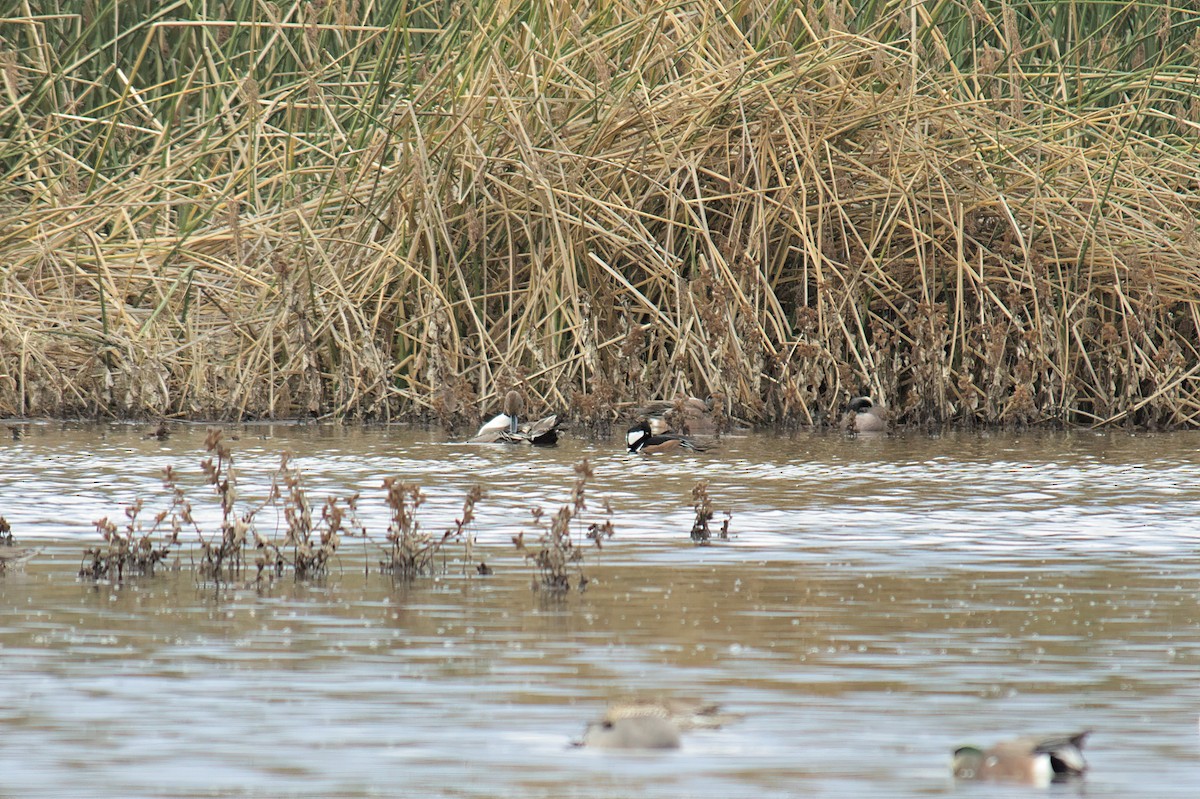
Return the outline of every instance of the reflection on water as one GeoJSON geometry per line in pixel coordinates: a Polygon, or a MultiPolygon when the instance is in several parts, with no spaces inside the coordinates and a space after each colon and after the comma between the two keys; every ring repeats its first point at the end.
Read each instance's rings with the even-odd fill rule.
{"type": "Polygon", "coordinates": [[[421,483],[430,498],[418,514],[427,530],[450,528],[471,483],[489,490],[478,510],[476,553],[496,569],[488,578],[465,574],[457,562],[443,577],[400,586],[364,567],[376,557],[350,544],[332,578],[311,586],[284,581],[268,589],[197,584],[190,568],[123,585],[95,585],[73,579],[93,521],[140,495],[166,506],[158,473],[171,463],[193,482],[198,517],[212,530],[217,514],[200,481],[203,428],[179,428],[168,441],[144,440],[140,427],[29,425],[25,437],[3,444],[0,508],[23,546],[41,539],[47,549],[23,571],[0,576],[0,658],[7,701],[0,705],[0,796],[886,797],[1031,795],[1030,789],[950,783],[949,752],[963,742],[986,744],[1015,733],[1092,730],[1087,797],[1194,797],[1200,782],[1200,550],[1200,435],[912,435],[852,441],[831,435],[754,435],[726,440],[719,451],[669,459],[625,455],[618,443],[565,442],[555,450],[459,445],[426,431],[268,426],[243,428],[235,445],[244,493],[262,495],[282,450],[294,452],[313,498],[362,490],[361,517],[375,531],[387,526],[380,481],[393,474],[421,483]],[[589,591],[554,601],[530,592],[531,571],[509,543],[537,504],[550,510],[567,500],[574,462],[586,455],[595,467],[589,497],[613,503],[617,536],[588,557],[589,591]],[[690,732],[678,752],[650,755],[602,753],[567,746],[609,700],[630,695],[709,698],[747,716],[725,730],[690,732]],[[690,488],[705,478],[719,515],[731,510],[734,539],[701,549],[690,544],[690,488]]]}

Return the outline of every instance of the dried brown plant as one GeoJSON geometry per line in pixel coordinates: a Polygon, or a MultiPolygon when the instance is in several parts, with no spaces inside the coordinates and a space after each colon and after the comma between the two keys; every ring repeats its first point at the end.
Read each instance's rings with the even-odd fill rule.
{"type": "Polygon", "coordinates": [[[602,547],[602,542],[615,534],[611,519],[612,510],[607,501],[603,504],[603,517],[584,526],[583,514],[587,510],[586,495],[587,482],[594,474],[586,458],[574,466],[576,478],[572,487],[570,504],[561,506],[547,528],[543,519],[543,511],[538,507],[531,509],[534,528],[540,530],[535,546],[526,544],[524,531],[513,538],[513,543],[538,570],[532,582],[533,590],[560,596],[573,588],[583,592],[589,581],[582,569],[583,553],[581,541],[588,540],[598,549],[602,547]],[[580,530],[578,543],[572,532],[573,525],[580,530]],[[572,587],[572,572],[576,580],[572,587]]]}

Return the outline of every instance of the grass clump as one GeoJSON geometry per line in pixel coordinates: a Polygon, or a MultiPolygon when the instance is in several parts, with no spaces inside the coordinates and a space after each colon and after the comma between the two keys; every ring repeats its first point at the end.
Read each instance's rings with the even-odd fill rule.
{"type": "MultiPolygon", "coordinates": [[[[707,480],[699,480],[693,488],[692,493],[693,508],[695,515],[693,525],[690,532],[691,539],[698,545],[707,545],[711,543],[713,533],[710,525],[715,514],[713,508],[711,499],[708,492],[709,484],[707,480]]],[[[717,535],[720,540],[729,540],[729,528],[732,514],[728,512],[717,535]]]]}
{"type": "MultiPolygon", "coordinates": [[[[142,523],[146,501],[140,497],[124,510],[128,521],[123,528],[106,518],[95,522],[106,545],[86,549],[80,575],[94,579],[115,579],[154,574],[155,566],[186,546],[180,534],[193,532],[196,542],[196,568],[201,579],[222,582],[243,577],[253,552],[256,583],[269,582],[290,574],[296,580],[320,579],[327,576],[345,537],[360,537],[365,544],[376,539],[358,518],[359,494],[343,497],[332,496],[317,504],[310,500],[301,471],[295,467],[289,453],[283,453],[264,499],[250,505],[242,501],[234,455],[221,430],[212,427],[204,440],[207,456],[199,463],[205,485],[211,487],[221,509],[218,531],[206,531],[194,520],[192,503],[174,467],[164,469],[163,485],[170,493],[170,503],[148,526],[142,523]],[[272,532],[259,523],[264,511],[273,510],[281,522],[272,532]]],[[[404,580],[434,574],[439,568],[438,556],[451,541],[464,543],[464,572],[474,556],[472,528],[477,505],[484,495],[482,487],[472,486],[464,499],[462,513],[452,528],[437,537],[424,531],[417,520],[417,510],[426,499],[419,486],[395,477],[384,479],[385,498],[392,518],[379,544],[385,553],[380,570],[404,580]]],[[[480,563],[479,573],[490,573],[492,568],[480,563]]]]}
{"type": "Polygon", "coordinates": [[[286,452],[281,455],[281,464],[274,476],[269,502],[282,505],[283,517],[286,524],[286,533],[281,543],[257,533],[255,545],[259,553],[255,561],[260,580],[265,572],[279,578],[288,567],[298,580],[326,576],[331,561],[338,551],[343,535],[352,535],[356,533],[358,493],[346,498],[327,497],[322,504],[319,518],[314,519],[313,507],[308,499],[301,472],[291,465],[290,455],[286,452]]]}
{"type": "Polygon", "coordinates": [[[153,576],[157,565],[167,559],[173,548],[175,542],[154,540],[154,535],[158,530],[158,519],[150,528],[145,528],[140,520],[144,504],[139,498],[125,509],[126,522],[123,527],[105,517],[96,522],[95,526],[104,541],[104,545],[85,549],[79,575],[88,579],[121,581],[128,577],[141,576],[153,576]]]}
{"type": "MultiPolygon", "coordinates": [[[[464,566],[473,560],[473,538],[469,529],[475,518],[475,507],[485,494],[479,485],[472,486],[464,499],[462,515],[455,522],[455,527],[444,531],[439,537],[422,531],[416,517],[416,511],[426,499],[419,486],[391,476],[383,481],[391,517],[387,533],[385,551],[388,558],[381,563],[382,570],[396,577],[407,579],[433,574],[437,568],[437,556],[449,542],[456,541],[464,543],[464,566]]],[[[485,566],[479,573],[490,572],[490,567],[485,566]]]]}
{"type": "MultiPolygon", "coordinates": [[[[163,487],[169,492],[170,499],[167,507],[155,515],[151,524],[146,527],[142,520],[146,501],[140,497],[124,509],[126,521],[123,527],[106,517],[96,521],[94,525],[104,541],[104,545],[85,549],[79,575],[88,579],[122,581],[127,577],[154,576],[157,565],[182,549],[180,535],[187,529],[203,536],[192,515],[192,506],[174,468],[168,465],[162,472],[163,487]]],[[[209,432],[208,442],[219,441],[219,433],[209,432]]],[[[231,492],[226,488],[223,498],[231,492]]]]}
{"type": "Polygon", "coordinates": [[[140,497],[125,509],[127,521],[123,527],[105,517],[95,523],[105,545],[86,549],[80,575],[87,578],[120,580],[134,576],[153,576],[156,565],[184,549],[183,532],[195,534],[197,567],[200,578],[220,582],[244,576],[250,552],[255,552],[256,582],[275,580],[287,573],[300,580],[325,577],[344,535],[361,534],[356,515],[358,496],[326,498],[315,515],[299,470],[293,467],[289,453],[283,453],[265,498],[256,504],[242,503],[234,455],[220,428],[209,429],[204,445],[208,455],[199,462],[203,480],[215,493],[221,513],[217,532],[205,531],[194,518],[192,502],[176,468],[168,466],[163,473],[163,485],[170,497],[167,508],[157,514],[150,525],[142,523],[146,502],[140,497]],[[272,534],[261,529],[257,520],[264,510],[274,508],[285,524],[272,534]]]}
{"type": "Polygon", "coordinates": [[[598,549],[604,540],[614,535],[611,506],[604,502],[604,518],[588,523],[584,530],[582,515],[586,509],[586,483],[594,474],[586,458],[574,466],[576,478],[572,488],[570,504],[561,506],[546,527],[543,510],[539,506],[532,509],[534,527],[540,529],[534,547],[526,544],[524,530],[513,538],[514,544],[537,569],[532,582],[533,589],[551,594],[564,594],[573,588],[584,591],[589,581],[582,570],[583,552],[582,541],[588,540],[598,549]],[[572,532],[573,522],[578,534],[578,542],[572,532]],[[572,587],[572,575],[576,579],[572,587]]]}

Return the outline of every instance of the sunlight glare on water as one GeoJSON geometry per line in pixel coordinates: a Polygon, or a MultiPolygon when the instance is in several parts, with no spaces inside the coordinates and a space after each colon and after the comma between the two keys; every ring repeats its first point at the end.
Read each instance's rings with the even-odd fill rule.
{"type": "MultiPolygon", "coordinates": [[[[1200,434],[1075,433],[902,435],[853,439],[827,434],[761,432],[727,438],[712,452],[665,458],[626,455],[618,441],[566,440],[555,450],[458,444],[436,432],[407,429],[254,425],[230,429],[244,504],[262,501],[282,452],[292,452],[312,502],[360,491],[359,519],[380,542],[389,522],[381,482],[393,474],[422,485],[427,498],[417,516],[429,532],[452,528],[471,484],[487,489],[476,513],[474,555],[496,573],[480,577],[452,544],[445,574],[404,584],[378,572],[379,546],[348,538],[328,579],[255,587],[251,577],[221,587],[198,580],[186,547],[180,569],[117,584],[76,579],[83,549],[98,540],[93,523],[142,496],[149,516],[167,504],[160,471],[170,464],[182,475],[203,530],[219,529],[220,509],[201,476],[204,426],[178,426],[167,441],[147,439],[138,425],[22,424],[25,435],[3,444],[0,507],[20,546],[45,547],[27,567],[0,575],[0,652],[7,700],[0,709],[0,796],[80,796],[821,797],[1029,796],[1029,787],[953,784],[947,769],[953,748],[1027,733],[1090,730],[1088,781],[1066,795],[1194,797],[1200,789],[1200,539],[1200,434]],[[556,599],[530,590],[533,571],[510,541],[519,532],[535,538],[529,508],[553,511],[568,500],[576,463],[585,456],[595,471],[586,493],[592,514],[611,503],[616,536],[584,554],[589,590],[556,599]],[[720,730],[687,733],[680,751],[619,755],[569,746],[610,701],[628,696],[706,698],[746,717],[720,730]],[[730,513],[732,539],[697,548],[690,540],[692,488],[707,479],[718,525],[730,513]]],[[[273,513],[258,520],[269,536],[283,523],[273,513]]]]}

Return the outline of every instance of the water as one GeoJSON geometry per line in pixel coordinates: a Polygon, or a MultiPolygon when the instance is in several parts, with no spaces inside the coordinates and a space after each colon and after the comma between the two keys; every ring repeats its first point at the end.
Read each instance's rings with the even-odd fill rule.
{"type": "MultiPolygon", "coordinates": [[[[1092,797],[1195,797],[1200,786],[1200,526],[1200,434],[904,435],[855,441],[834,435],[758,433],[726,440],[717,452],[664,458],[628,456],[617,443],[568,440],[552,451],[453,444],[437,433],[409,429],[253,426],[230,430],[245,501],[261,500],[282,451],[294,453],[313,501],[361,490],[359,519],[376,534],[387,526],[381,479],[395,474],[423,485],[428,498],[417,514],[428,531],[451,527],[473,482],[489,491],[477,510],[475,557],[496,570],[486,578],[464,568],[452,546],[448,574],[403,585],[364,567],[379,560],[375,549],[348,540],[330,578],[313,584],[203,584],[190,566],[121,585],[76,580],[82,549],[96,540],[93,522],[142,495],[151,513],[166,506],[159,471],[170,463],[183,475],[202,527],[214,530],[218,510],[200,476],[204,427],[178,427],[168,441],[144,439],[144,427],[29,424],[20,440],[3,442],[0,507],[21,545],[45,548],[25,569],[0,576],[0,654],[5,700],[0,706],[0,795],[17,797],[406,796],[471,797],[1028,797],[1030,788],[955,784],[946,776],[952,748],[1028,732],[1092,731],[1086,787],[1053,792],[1092,797]],[[568,499],[575,463],[586,455],[596,470],[587,490],[592,510],[609,500],[617,535],[585,558],[589,589],[557,600],[530,591],[531,570],[510,542],[518,532],[533,536],[528,509],[537,504],[551,512],[568,499]],[[747,718],[722,730],[688,733],[678,752],[624,755],[573,749],[568,744],[613,698],[661,695],[715,700],[747,718]],[[706,478],[719,523],[730,510],[733,539],[699,549],[690,542],[691,489],[706,478]]],[[[275,515],[260,520],[274,534],[275,515]]]]}

